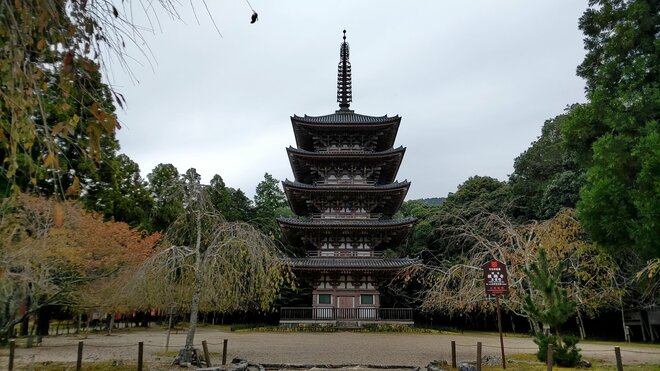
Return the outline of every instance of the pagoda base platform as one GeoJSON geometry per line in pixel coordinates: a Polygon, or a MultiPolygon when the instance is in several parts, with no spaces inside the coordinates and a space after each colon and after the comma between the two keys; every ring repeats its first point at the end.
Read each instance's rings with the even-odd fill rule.
{"type": "Polygon", "coordinates": [[[398,326],[414,326],[412,309],[408,308],[345,308],[323,307],[284,307],[280,309],[280,319],[279,324],[283,327],[319,327],[358,328],[374,326],[385,326],[389,325],[398,326]]]}

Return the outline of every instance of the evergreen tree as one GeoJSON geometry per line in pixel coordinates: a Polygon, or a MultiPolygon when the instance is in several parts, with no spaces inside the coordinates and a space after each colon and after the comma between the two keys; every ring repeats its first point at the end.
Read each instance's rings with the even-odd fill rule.
{"type": "Polygon", "coordinates": [[[539,346],[538,358],[542,361],[546,360],[547,344],[552,342],[554,350],[554,361],[561,366],[573,366],[580,360],[579,350],[576,348],[577,338],[568,336],[563,339],[560,333],[560,326],[568,320],[575,310],[575,303],[568,298],[567,291],[561,287],[561,277],[566,269],[565,261],[561,262],[556,269],[551,269],[545,250],[541,248],[538,252],[536,261],[531,263],[524,271],[529,281],[534,294],[526,295],[523,308],[533,320],[541,322],[547,328],[554,333],[552,337],[541,333],[535,334],[535,341],[539,346]]]}
{"type": "Polygon", "coordinates": [[[546,121],[543,126],[541,136],[526,150],[514,160],[514,171],[509,178],[509,183],[513,200],[511,213],[513,217],[522,222],[530,220],[543,220],[552,218],[561,208],[574,207],[578,201],[580,188],[584,182],[583,170],[576,160],[576,154],[564,145],[564,138],[560,130],[561,124],[569,118],[577,105],[573,105],[564,113],[546,121]]]}
{"type": "Polygon", "coordinates": [[[183,184],[177,169],[173,164],[158,164],[147,177],[149,181],[149,190],[153,199],[154,205],[151,215],[151,222],[150,224],[154,231],[165,231],[179,216],[183,211],[184,205],[180,195],[183,184]]]}
{"type": "Polygon", "coordinates": [[[628,247],[633,248],[647,258],[660,256],[660,188],[660,124],[658,120],[660,113],[660,56],[658,37],[660,30],[660,3],[656,0],[592,0],[589,7],[580,20],[579,25],[585,36],[586,57],[577,72],[587,83],[586,90],[590,103],[580,107],[563,125],[562,130],[569,146],[579,153],[587,169],[587,179],[577,206],[581,222],[595,241],[615,251],[628,247]]]}
{"type": "Polygon", "coordinates": [[[280,231],[275,219],[278,215],[275,214],[282,208],[287,207],[286,196],[279,186],[279,181],[269,174],[265,172],[264,179],[257,185],[255,195],[255,212],[256,216],[255,221],[256,226],[272,238],[280,238],[280,231]]]}

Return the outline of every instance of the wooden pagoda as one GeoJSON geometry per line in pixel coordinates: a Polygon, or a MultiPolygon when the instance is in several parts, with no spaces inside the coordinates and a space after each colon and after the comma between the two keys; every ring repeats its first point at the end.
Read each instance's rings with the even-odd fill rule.
{"type": "Polygon", "coordinates": [[[296,218],[278,218],[279,226],[290,244],[306,251],[306,257],[289,259],[289,263],[299,280],[307,280],[313,287],[311,307],[280,308],[280,323],[284,325],[307,323],[350,324],[360,326],[370,322],[403,322],[412,324],[412,310],[396,308],[381,308],[381,288],[389,282],[399,270],[415,262],[412,258],[384,258],[383,251],[403,243],[416,221],[412,218],[393,218],[406,196],[410,183],[394,181],[406,149],[393,147],[401,117],[369,116],[355,113],[349,106],[352,101],[351,68],[349,60],[349,49],[345,33],[340,48],[340,61],[338,70],[337,101],[340,107],[335,113],[323,116],[291,116],[297,148],[290,147],[286,149],[296,181],[284,180],[283,187],[296,218]]]}

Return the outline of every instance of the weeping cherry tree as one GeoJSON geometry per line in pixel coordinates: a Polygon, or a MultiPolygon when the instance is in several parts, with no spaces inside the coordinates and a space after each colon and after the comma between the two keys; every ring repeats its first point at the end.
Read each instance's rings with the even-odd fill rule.
{"type": "Polygon", "coordinates": [[[289,280],[289,270],[281,263],[279,251],[270,239],[248,224],[225,221],[220,213],[214,209],[195,169],[190,169],[182,177],[181,181],[172,184],[171,191],[180,194],[185,209],[166,231],[164,242],[160,249],[138,269],[126,287],[130,304],[141,307],[176,308],[190,312],[190,321],[184,348],[180,350],[176,360],[180,364],[198,363],[197,352],[193,345],[199,310],[230,311],[252,309],[267,310],[278,296],[279,288],[289,280]]]}

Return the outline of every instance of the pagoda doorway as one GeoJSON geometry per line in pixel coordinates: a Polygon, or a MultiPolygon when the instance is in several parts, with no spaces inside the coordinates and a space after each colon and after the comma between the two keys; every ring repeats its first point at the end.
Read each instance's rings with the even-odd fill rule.
{"type": "Polygon", "coordinates": [[[355,296],[337,296],[337,319],[355,319],[355,296]]]}

